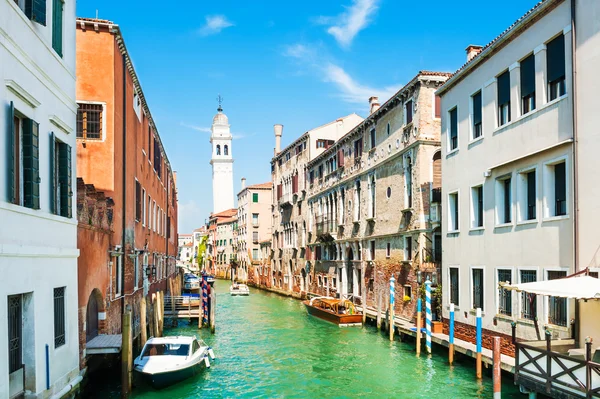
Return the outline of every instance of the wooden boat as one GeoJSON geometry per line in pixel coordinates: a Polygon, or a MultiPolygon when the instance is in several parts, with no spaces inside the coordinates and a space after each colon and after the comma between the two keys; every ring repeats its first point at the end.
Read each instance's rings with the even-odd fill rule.
{"type": "Polygon", "coordinates": [[[362,314],[356,310],[353,303],[344,299],[337,299],[329,297],[316,297],[309,300],[303,301],[309,314],[314,316],[341,326],[353,326],[362,324],[362,314]]]}
{"type": "Polygon", "coordinates": [[[230,286],[230,292],[231,296],[248,296],[250,293],[248,286],[245,284],[239,284],[235,283],[230,286]]]}
{"type": "Polygon", "coordinates": [[[178,336],[172,337],[151,338],[146,343],[140,355],[134,362],[134,369],[136,376],[155,388],[160,389],[181,381],[198,374],[202,369],[210,367],[209,355],[214,360],[214,352],[203,341],[191,336],[178,336]]]}

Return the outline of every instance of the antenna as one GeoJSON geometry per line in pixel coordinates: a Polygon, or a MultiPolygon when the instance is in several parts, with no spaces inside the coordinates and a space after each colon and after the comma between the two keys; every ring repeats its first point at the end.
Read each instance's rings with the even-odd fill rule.
{"type": "Polygon", "coordinates": [[[222,106],[223,97],[219,94],[217,98],[218,104],[219,104],[218,109],[219,112],[222,112],[223,111],[222,106]]]}

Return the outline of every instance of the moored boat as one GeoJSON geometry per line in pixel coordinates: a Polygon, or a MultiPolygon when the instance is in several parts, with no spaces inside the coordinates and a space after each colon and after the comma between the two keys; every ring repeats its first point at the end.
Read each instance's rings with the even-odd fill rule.
{"type": "Polygon", "coordinates": [[[160,389],[184,380],[198,374],[202,369],[211,367],[209,357],[214,360],[214,352],[203,341],[191,336],[177,336],[173,337],[150,338],[146,343],[140,355],[134,360],[134,370],[139,377],[154,388],[160,389]]]}
{"type": "Polygon", "coordinates": [[[308,313],[311,315],[341,326],[353,326],[362,324],[362,313],[358,312],[352,302],[344,299],[339,299],[328,297],[316,297],[309,300],[303,301],[308,313]]]}
{"type": "Polygon", "coordinates": [[[248,286],[244,284],[233,283],[230,287],[230,294],[233,296],[248,296],[250,293],[248,286]]]}

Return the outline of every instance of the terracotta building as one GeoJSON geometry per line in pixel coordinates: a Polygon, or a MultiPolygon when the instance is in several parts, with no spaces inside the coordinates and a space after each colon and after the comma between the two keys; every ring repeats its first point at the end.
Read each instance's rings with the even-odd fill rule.
{"type": "Polygon", "coordinates": [[[236,259],[234,256],[234,246],[233,241],[235,232],[237,235],[237,209],[233,208],[217,213],[212,213],[209,218],[208,227],[208,240],[207,240],[205,269],[210,273],[220,277],[229,277],[228,272],[230,269],[232,261],[236,259]]]}
{"type": "MultiPolygon", "coordinates": [[[[78,232],[78,247],[82,249],[78,262],[80,335],[90,341],[97,333],[121,334],[121,312],[128,306],[132,307],[132,326],[134,341],[141,331],[139,302],[143,297],[167,289],[167,278],[175,273],[175,262],[178,250],[177,233],[177,196],[173,171],[169,162],[118,25],[106,20],[90,19],[78,19],[76,35],[76,70],[77,78],[76,99],[79,107],[77,117],[77,175],[89,190],[79,198],[78,209],[81,216],[78,232]],[[97,192],[102,192],[101,198],[109,198],[114,205],[111,210],[99,201],[97,192]],[[111,219],[110,225],[98,213],[106,210],[111,219]]],[[[95,353],[103,353],[101,349],[94,349],[95,353]]],[[[82,351],[82,362],[87,353],[82,351]]]]}

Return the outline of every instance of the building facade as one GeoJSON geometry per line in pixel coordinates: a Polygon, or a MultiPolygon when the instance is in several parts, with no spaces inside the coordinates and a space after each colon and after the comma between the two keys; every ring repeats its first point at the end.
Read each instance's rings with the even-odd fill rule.
{"type": "Polygon", "coordinates": [[[237,233],[237,209],[229,209],[218,213],[214,213],[210,215],[207,227],[206,256],[206,268],[209,273],[221,278],[229,278],[232,264],[236,267],[234,255],[237,257],[237,251],[234,243],[237,233]]]}
{"type": "MultiPolygon", "coordinates": [[[[484,346],[491,348],[490,336],[504,334],[508,343],[512,321],[518,324],[518,338],[537,339],[546,325],[555,337],[570,337],[575,308],[574,302],[563,298],[541,297],[502,290],[499,282],[521,283],[562,278],[574,272],[574,188],[572,41],[570,1],[543,1],[484,48],[470,46],[468,60],[438,92],[442,97],[442,206],[447,216],[442,226],[443,242],[444,317],[448,318],[448,304],[454,303],[457,314],[456,336],[474,342],[477,307],[482,309],[484,346]]],[[[513,347],[507,346],[503,351],[511,355],[513,347]]],[[[594,257],[588,249],[586,263],[594,257]]]]}
{"type": "Polygon", "coordinates": [[[240,279],[245,281],[250,279],[249,276],[255,273],[262,257],[260,247],[260,241],[271,240],[272,211],[271,207],[272,193],[272,182],[252,185],[246,187],[245,178],[242,178],[242,188],[238,195],[238,224],[236,238],[237,249],[238,275],[240,279]]]}
{"type": "Polygon", "coordinates": [[[178,234],[178,253],[177,266],[179,267],[190,268],[192,263],[195,258],[193,248],[194,250],[194,238],[193,234],[178,234]]]}
{"type": "Polygon", "coordinates": [[[0,397],[7,398],[26,393],[27,397],[45,398],[76,388],[79,384],[77,309],[77,219],[73,201],[76,194],[75,139],[77,105],[75,99],[75,34],[72,28],[75,22],[75,2],[45,1],[27,6],[25,1],[1,1],[0,6],[0,117],[0,152],[2,156],[0,184],[0,270],[4,276],[0,291],[0,397]]]}
{"type": "Polygon", "coordinates": [[[214,117],[211,132],[210,142],[212,150],[212,154],[210,163],[212,167],[213,199],[213,213],[217,213],[234,208],[233,173],[232,140],[233,138],[231,134],[227,116],[223,112],[221,105],[219,103],[218,112],[214,117]]]}
{"type": "Polygon", "coordinates": [[[306,200],[306,166],[308,162],[323,152],[329,146],[361,122],[363,118],[355,114],[351,114],[306,132],[281,151],[281,141],[283,125],[276,125],[274,130],[276,142],[275,155],[271,162],[271,168],[273,188],[272,245],[273,255],[271,256],[272,262],[270,266],[271,280],[277,282],[273,288],[283,289],[288,292],[294,291],[299,292],[303,291],[299,277],[294,280],[294,276],[300,276],[300,270],[305,268],[307,236],[306,225],[307,217],[306,200]]]}
{"type": "MultiPolygon", "coordinates": [[[[108,240],[102,241],[104,247],[98,248],[95,234],[80,229],[79,244],[81,255],[78,260],[79,272],[79,315],[81,334],[89,342],[97,332],[96,327],[103,321],[105,333],[118,335],[121,331],[121,316],[126,307],[131,307],[134,343],[141,332],[140,301],[147,296],[167,289],[167,278],[175,273],[175,264],[178,251],[177,233],[177,196],[173,172],[119,27],[111,21],[81,18],[77,20],[77,130],[77,176],[87,185],[91,185],[114,203],[113,210],[109,215],[112,219],[112,231],[108,240]]],[[[80,223],[93,224],[93,217],[80,223]]],[[[85,355],[85,341],[82,350],[85,355]]]]}
{"type": "Polygon", "coordinates": [[[308,265],[302,272],[303,285],[312,292],[322,295],[336,295],[367,302],[370,306],[389,302],[389,280],[393,275],[396,280],[395,314],[409,319],[413,318],[420,287],[417,280],[418,272],[435,280],[440,264],[441,250],[440,219],[437,192],[440,186],[440,130],[439,103],[433,93],[449,78],[447,73],[422,71],[380,107],[376,97],[370,98],[371,114],[360,124],[307,164],[308,186],[307,194],[308,218],[308,265]]]}

